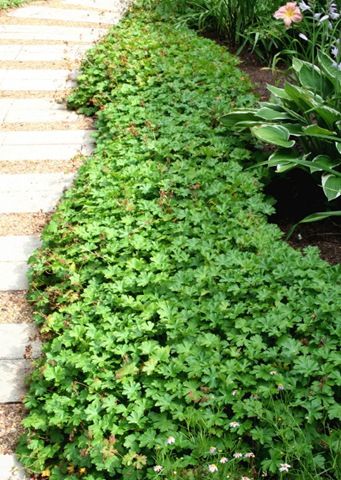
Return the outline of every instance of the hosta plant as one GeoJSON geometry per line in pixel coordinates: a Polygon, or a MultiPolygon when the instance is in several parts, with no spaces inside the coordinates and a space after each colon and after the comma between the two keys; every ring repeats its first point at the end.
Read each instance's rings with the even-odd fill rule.
{"type": "MultiPolygon", "coordinates": [[[[268,167],[276,167],[276,172],[281,173],[294,168],[300,168],[305,170],[315,177],[321,186],[329,202],[341,196],[341,72],[335,65],[331,58],[320,52],[318,56],[318,66],[295,58],[292,65],[295,79],[293,83],[287,82],[283,88],[267,86],[272,95],[268,102],[260,102],[256,108],[244,110],[238,110],[224,116],[222,120],[225,125],[241,130],[250,128],[253,135],[263,142],[274,146],[267,161],[268,167]]],[[[327,215],[340,215],[341,212],[320,213],[324,219],[327,215]]],[[[320,215],[315,215],[309,220],[317,220],[320,215]]]]}

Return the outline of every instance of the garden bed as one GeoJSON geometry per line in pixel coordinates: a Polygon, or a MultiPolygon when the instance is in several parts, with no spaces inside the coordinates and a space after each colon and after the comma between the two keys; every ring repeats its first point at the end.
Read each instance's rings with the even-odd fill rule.
{"type": "Polygon", "coordinates": [[[253,154],[245,148],[244,138],[221,126],[220,117],[234,108],[251,105],[255,100],[250,84],[237,67],[237,60],[221,47],[187,29],[175,29],[172,23],[160,22],[137,9],[88,55],[79,78],[79,86],[69,99],[70,106],[97,117],[97,144],[95,154],[82,166],[74,186],[65,195],[42,236],[43,246],[31,260],[30,298],[44,341],[44,354],[33,375],[25,404],[30,413],[25,420],[26,432],[18,451],[22,462],[38,478],[84,480],[177,478],[192,480],[214,478],[280,478],[284,472],[287,479],[337,479],[340,473],[336,458],[339,447],[337,388],[338,345],[337,320],[340,309],[339,267],[327,265],[313,248],[298,252],[281,240],[282,232],[266,218],[274,211],[255,172],[242,170],[253,154]]]}

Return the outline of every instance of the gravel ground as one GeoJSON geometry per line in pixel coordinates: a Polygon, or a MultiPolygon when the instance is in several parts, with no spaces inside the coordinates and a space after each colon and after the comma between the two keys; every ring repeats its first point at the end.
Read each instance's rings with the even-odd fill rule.
{"type": "Polygon", "coordinates": [[[30,307],[26,299],[26,291],[15,291],[11,292],[0,292],[0,323],[32,323],[32,312],[30,307]]]}
{"type": "Polygon", "coordinates": [[[50,218],[50,214],[42,213],[13,213],[9,214],[0,214],[0,236],[13,235],[30,235],[42,233],[41,232],[43,228],[50,218]]]}
{"type": "Polygon", "coordinates": [[[14,452],[17,442],[20,436],[23,432],[23,427],[21,426],[21,422],[25,414],[25,410],[22,404],[2,404],[0,407],[0,454],[10,454],[14,452]]]}

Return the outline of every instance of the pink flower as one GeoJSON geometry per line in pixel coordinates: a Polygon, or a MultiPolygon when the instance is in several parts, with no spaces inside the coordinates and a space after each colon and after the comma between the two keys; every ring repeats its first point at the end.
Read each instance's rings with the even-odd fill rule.
{"type": "Polygon", "coordinates": [[[223,464],[227,463],[228,462],[228,458],[224,457],[223,456],[220,460],[220,463],[223,464]]]}
{"type": "Polygon", "coordinates": [[[217,448],[212,446],[209,450],[210,454],[215,454],[217,450],[217,448]]]}
{"type": "Polygon", "coordinates": [[[290,27],[292,23],[296,23],[300,22],[303,18],[303,16],[300,9],[297,5],[297,2],[287,2],[286,5],[285,5],[281,7],[275,12],[274,17],[276,19],[282,19],[287,29],[290,27]]]}
{"type": "Polygon", "coordinates": [[[253,452],[249,452],[244,454],[244,458],[255,458],[255,454],[253,452]]]}
{"type": "Polygon", "coordinates": [[[163,469],[164,468],[160,465],[157,465],[153,467],[153,470],[158,473],[162,471],[163,469]]]}

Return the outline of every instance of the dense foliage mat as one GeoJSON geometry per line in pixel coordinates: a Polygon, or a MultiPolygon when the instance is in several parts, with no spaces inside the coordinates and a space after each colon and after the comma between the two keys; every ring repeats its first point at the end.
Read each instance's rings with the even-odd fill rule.
{"type": "Polygon", "coordinates": [[[220,115],[253,102],[247,81],[238,70],[235,59],[218,46],[188,30],[175,30],[172,24],[157,23],[135,11],[90,53],[69,104],[85,112],[98,114],[97,150],[81,169],[74,186],[65,195],[43,235],[43,246],[31,261],[30,298],[45,341],[44,355],[34,372],[26,402],[29,414],[25,421],[27,432],[20,445],[20,458],[29,470],[54,479],[90,479],[205,478],[214,472],[216,478],[240,478],[241,474],[256,478],[267,471],[269,478],[280,478],[279,468],[289,469],[288,478],[338,478],[336,462],[339,441],[336,420],[340,413],[335,397],[340,386],[337,319],[340,308],[339,268],[326,265],[313,248],[302,254],[281,241],[279,230],[265,219],[273,209],[261,192],[261,185],[253,173],[243,171],[241,164],[251,154],[242,147],[241,139],[219,125],[220,115]]]}

